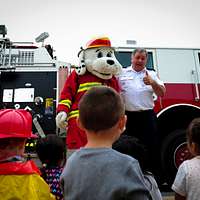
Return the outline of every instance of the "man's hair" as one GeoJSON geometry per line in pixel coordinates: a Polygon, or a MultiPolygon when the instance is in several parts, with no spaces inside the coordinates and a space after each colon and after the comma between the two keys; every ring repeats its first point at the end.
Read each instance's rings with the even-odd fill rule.
{"type": "Polygon", "coordinates": [[[142,48],[137,48],[132,52],[132,56],[136,56],[134,55],[138,52],[139,53],[145,53],[146,57],[148,57],[148,51],[147,53],[146,49],[142,48]]]}
{"type": "Polygon", "coordinates": [[[198,146],[199,152],[200,154],[200,118],[196,118],[192,120],[188,127],[187,132],[187,139],[189,144],[191,144],[193,142],[198,146]]]}
{"type": "Polygon", "coordinates": [[[39,158],[43,164],[47,164],[47,166],[57,166],[61,160],[65,159],[66,149],[63,139],[58,136],[54,134],[49,134],[44,138],[40,138],[37,143],[36,146],[36,151],[38,155],[39,158]]]}
{"type": "Polygon", "coordinates": [[[100,86],[96,87],[93,87],[85,93],[81,100],[79,104],[79,117],[80,121],[84,128],[88,130],[97,132],[99,131],[108,129],[114,126],[125,112],[125,107],[122,99],[120,95],[113,89],[109,87],[105,86],[100,86]]]}

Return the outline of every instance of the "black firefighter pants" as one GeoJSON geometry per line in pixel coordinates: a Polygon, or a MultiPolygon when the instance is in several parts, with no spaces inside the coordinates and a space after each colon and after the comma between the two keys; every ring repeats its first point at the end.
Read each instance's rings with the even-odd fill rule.
{"type": "Polygon", "coordinates": [[[124,134],[138,138],[140,142],[144,144],[148,150],[149,154],[148,159],[149,166],[149,170],[153,172],[155,174],[157,170],[156,169],[158,166],[160,162],[159,161],[159,150],[158,139],[157,122],[157,118],[155,113],[154,110],[147,110],[145,111],[135,111],[129,112],[131,111],[126,111],[127,119],[126,129],[124,133],[122,134],[124,134]]]}

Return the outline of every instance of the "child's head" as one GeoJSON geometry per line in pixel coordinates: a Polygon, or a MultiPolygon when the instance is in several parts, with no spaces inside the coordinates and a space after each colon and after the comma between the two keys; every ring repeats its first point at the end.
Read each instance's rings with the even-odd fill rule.
{"type": "Polygon", "coordinates": [[[109,87],[105,86],[100,86],[98,87],[94,87],[87,91],[82,98],[79,104],[79,120],[81,125],[84,129],[95,133],[107,130],[113,127],[121,121],[120,123],[122,131],[125,125],[126,120],[125,115],[125,107],[123,101],[118,93],[113,89],[109,87]]]}
{"type": "Polygon", "coordinates": [[[24,110],[20,109],[17,110],[13,109],[4,109],[0,110],[0,155],[1,159],[5,159],[12,156],[18,155],[22,155],[24,151],[25,143],[27,138],[35,138],[36,136],[32,134],[32,117],[30,113],[24,110]]]}
{"type": "Polygon", "coordinates": [[[64,163],[61,163],[65,160],[66,150],[66,146],[62,138],[54,134],[49,134],[44,138],[40,138],[37,143],[36,146],[36,151],[38,155],[38,156],[42,163],[47,165],[48,166],[58,166],[64,163]]]}
{"type": "Polygon", "coordinates": [[[113,144],[112,148],[119,152],[130,156],[138,160],[138,161],[143,172],[147,171],[148,170],[148,166],[147,160],[148,156],[148,152],[146,148],[143,144],[141,144],[137,138],[131,136],[123,135],[114,143],[113,144]]]}
{"type": "Polygon", "coordinates": [[[200,153],[200,118],[195,118],[189,125],[187,132],[187,139],[189,150],[190,150],[192,154],[197,155],[199,155],[200,153]]]}

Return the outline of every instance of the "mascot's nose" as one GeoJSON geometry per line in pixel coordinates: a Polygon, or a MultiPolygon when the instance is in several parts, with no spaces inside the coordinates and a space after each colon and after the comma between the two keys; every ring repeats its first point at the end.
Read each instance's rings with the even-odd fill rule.
{"type": "Polygon", "coordinates": [[[113,65],[114,63],[114,61],[112,60],[107,60],[107,62],[109,65],[113,65]]]}

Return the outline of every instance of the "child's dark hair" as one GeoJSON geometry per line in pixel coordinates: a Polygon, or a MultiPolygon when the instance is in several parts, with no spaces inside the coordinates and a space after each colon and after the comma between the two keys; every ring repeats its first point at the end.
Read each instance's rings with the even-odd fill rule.
{"type": "Polygon", "coordinates": [[[61,138],[55,134],[49,134],[44,138],[42,138],[38,139],[36,146],[36,151],[40,160],[41,160],[42,164],[46,164],[48,166],[56,166],[60,164],[60,162],[64,160],[65,159],[66,151],[66,146],[62,138],[61,138]]]}
{"type": "Polygon", "coordinates": [[[121,135],[119,139],[117,141],[113,143],[112,148],[117,151],[124,154],[128,155],[138,160],[138,161],[143,172],[147,172],[148,170],[148,162],[147,164],[148,156],[148,152],[146,147],[136,138],[132,136],[125,135],[121,135]]]}
{"type": "Polygon", "coordinates": [[[118,93],[113,89],[109,87],[105,86],[100,86],[98,87],[93,87],[85,93],[81,100],[79,104],[79,118],[84,128],[97,132],[99,131],[108,129],[114,126],[120,118],[125,112],[125,107],[123,101],[118,93]]]}
{"type": "Polygon", "coordinates": [[[190,145],[192,142],[196,144],[198,148],[200,154],[200,118],[196,118],[192,120],[188,127],[187,132],[187,140],[190,145]]]}

